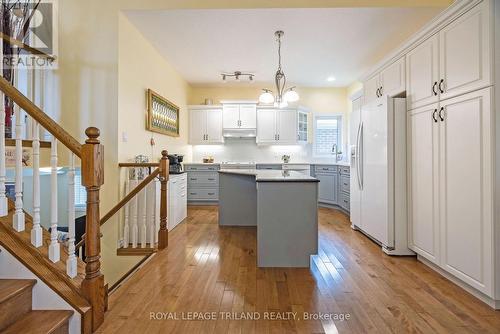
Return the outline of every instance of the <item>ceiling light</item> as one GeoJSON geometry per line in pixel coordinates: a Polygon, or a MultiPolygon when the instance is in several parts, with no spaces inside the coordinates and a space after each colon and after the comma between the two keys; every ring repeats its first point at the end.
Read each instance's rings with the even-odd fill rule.
{"type": "Polygon", "coordinates": [[[274,97],[270,90],[266,89],[263,89],[263,93],[261,94],[258,101],[264,104],[272,104],[274,101],[274,97]]]}
{"type": "Polygon", "coordinates": [[[232,73],[221,73],[222,80],[223,82],[227,82],[229,78],[234,78],[234,81],[240,82],[242,78],[248,78],[249,82],[253,81],[255,75],[252,73],[244,73],[240,71],[236,71],[232,73]]]}
{"type": "Polygon", "coordinates": [[[289,102],[296,102],[299,100],[299,96],[297,92],[294,89],[294,87],[292,87],[285,93],[284,97],[284,101],[289,102]]]}
{"type": "Polygon", "coordinates": [[[299,100],[299,95],[291,88],[286,90],[286,77],[282,69],[281,64],[281,39],[285,33],[282,31],[276,31],[275,34],[278,44],[278,67],[277,71],[275,75],[275,82],[277,90],[275,98],[271,91],[265,88],[259,99],[263,104],[264,102],[261,101],[272,101],[269,95],[273,96],[272,100],[277,107],[282,108],[288,106],[288,102],[294,102],[299,100]],[[290,100],[287,100],[287,93],[290,100]]]}
{"type": "Polygon", "coordinates": [[[336,80],[336,78],[332,76],[330,77],[328,77],[327,80],[328,82],[332,82],[336,80]]]}

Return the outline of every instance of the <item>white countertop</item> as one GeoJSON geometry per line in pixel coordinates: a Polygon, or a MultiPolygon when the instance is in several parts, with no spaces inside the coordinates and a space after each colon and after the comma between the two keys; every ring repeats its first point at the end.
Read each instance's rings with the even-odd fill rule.
{"type": "Polygon", "coordinates": [[[257,182],[318,182],[318,179],[298,172],[292,171],[270,170],[243,169],[242,169],[224,169],[219,171],[219,173],[232,174],[242,175],[255,176],[257,182]]]}

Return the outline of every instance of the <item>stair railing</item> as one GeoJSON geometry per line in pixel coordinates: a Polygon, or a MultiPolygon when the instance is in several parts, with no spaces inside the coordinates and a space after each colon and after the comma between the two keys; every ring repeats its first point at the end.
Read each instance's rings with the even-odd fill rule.
{"type": "MultiPolygon", "coordinates": [[[[118,163],[120,168],[138,169],[149,168],[149,175],[140,180],[136,177],[126,183],[126,192],[123,198],[110,210],[100,219],[101,226],[111,219],[114,215],[121,211],[124,213],[123,226],[121,238],[123,242],[122,248],[136,248],[147,249],[152,251],[165,249],[168,245],[167,212],[167,185],[169,178],[169,166],[168,153],[165,149],[162,153],[162,157],[158,163],[135,163],[131,162],[123,163],[118,163]],[[160,195],[157,199],[156,190],[156,182],[160,182],[160,195]],[[158,201],[160,205],[158,214],[155,206],[158,201]],[[156,218],[159,218],[159,223],[157,227],[156,218]]],[[[77,251],[86,243],[86,239],[82,239],[76,246],[77,251]]]]}
{"type": "Polygon", "coordinates": [[[86,207],[86,231],[85,236],[86,252],[86,262],[84,275],[80,290],[82,294],[89,302],[92,307],[92,330],[97,329],[103,321],[106,301],[107,300],[103,276],[100,269],[100,226],[99,193],[104,181],[104,149],[99,140],[100,131],[94,127],[90,127],[85,131],[87,138],[85,143],[81,144],[30,100],[20,92],[0,75],[0,213],[2,217],[12,215],[13,229],[18,232],[23,232],[26,227],[26,217],[23,208],[26,204],[23,200],[23,145],[28,145],[27,141],[23,141],[22,134],[21,109],[32,118],[32,139],[30,143],[33,149],[33,201],[32,205],[33,211],[31,235],[31,244],[37,248],[41,247],[44,243],[40,217],[40,133],[41,127],[51,134],[50,152],[50,220],[51,230],[48,248],[48,258],[54,263],[61,261],[61,245],[58,239],[58,203],[57,199],[58,177],[58,147],[59,142],[70,151],[68,178],[69,194],[68,199],[68,228],[69,232],[68,249],[66,259],[66,271],[69,277],[73,278],[77,277],[77,260],[75,254],[75,217],[74,212],[75,204],[73,191],[75,176],[75,157],[80,158],[82,178],[82,184],[86,189],[87,198],[86,207]],[[13,210],[9,210],[9,204],[6,191],[7,172],[6,162],[5,113],[4,104],[5,96],[15,103],[16,123],[15,152],[14,156],[15,164],[15,198],[13,210]]]}

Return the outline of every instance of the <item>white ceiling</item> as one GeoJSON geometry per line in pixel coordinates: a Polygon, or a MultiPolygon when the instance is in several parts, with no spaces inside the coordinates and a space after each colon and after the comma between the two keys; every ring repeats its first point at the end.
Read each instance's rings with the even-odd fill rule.
{"type": "Polygon", "coordinates": [[[248,71],[256,74],[256,82],[265,83],[272,82],[277,66],[277,44],[273,33],[278,29],[285,30],[282,50],[284,71],[291,84],[314,87],[345,86],[356,80],[388,52],[395,48],[443,9],[435,8],[356,8],[300,9],[200,10],[136,11],[126,13],[130,20],[188,82],[195,85],[212,85],[221,83],[220,72],[248,71]],[[333,83],[326,80],[331,76],[337,78],[333,83]]]}

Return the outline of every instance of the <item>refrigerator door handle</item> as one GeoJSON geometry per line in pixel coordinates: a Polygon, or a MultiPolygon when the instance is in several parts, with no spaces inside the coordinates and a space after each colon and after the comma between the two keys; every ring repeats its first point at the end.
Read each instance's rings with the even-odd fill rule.
{"type": "Polygon", "coordinates": [[[358,143],[360,149],[358,149],[358,162],[357,166],[358,172],[359,174],[358,179],[360,183],[360,189],[363,190],[364,184],[364,166],[363,168],[364,160],[363,162],[364,150],[363,140],[364,134],[364,124],[365,123],[361,122],[359,134],[359,138],[358,143]]]}
{"type": "Polygon", "coordinates": [[[358,185],[358,187],[361,191],[362,187],[360,179],[360,144],[359,146],[361,127],[361,122],[358,126],[358,128],[356,140],[356,173],[358,185]]]}

